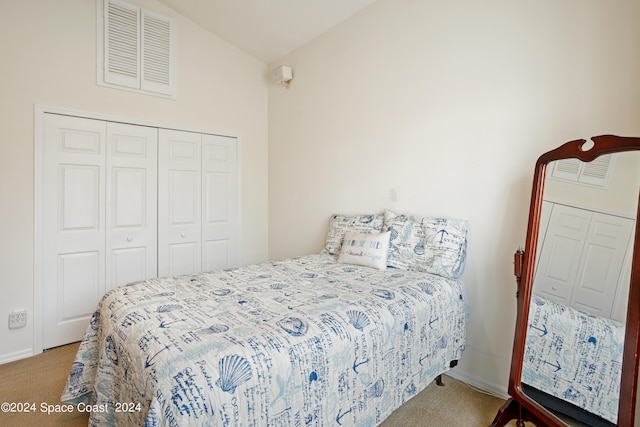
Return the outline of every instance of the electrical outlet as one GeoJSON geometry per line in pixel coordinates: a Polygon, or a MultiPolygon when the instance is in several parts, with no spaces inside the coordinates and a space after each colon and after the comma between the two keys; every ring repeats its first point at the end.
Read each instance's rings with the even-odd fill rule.
{"type": "Polygon", "coordinates": [[[9,314],[9,329],[16,329],[21,328],[26,326],[27,320],[27,310],[21,310],[19,311],[14,311],[9,314]]]}

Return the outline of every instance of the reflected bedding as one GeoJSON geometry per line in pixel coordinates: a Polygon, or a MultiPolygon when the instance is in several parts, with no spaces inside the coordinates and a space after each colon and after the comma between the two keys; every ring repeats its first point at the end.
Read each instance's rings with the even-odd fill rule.
{"type": "Polygon", "coordinates": [[[617,419],[624,338],[624,324],[613,320],[599,317],[534,295],[531,300],[522,375],[522,383],[526,384],[587,411],[615,424],[617,419]]]}

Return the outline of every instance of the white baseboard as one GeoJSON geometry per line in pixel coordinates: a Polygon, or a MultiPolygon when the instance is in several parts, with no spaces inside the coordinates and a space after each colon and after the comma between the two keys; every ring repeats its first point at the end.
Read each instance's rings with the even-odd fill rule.
{"type": "Polygon", "coordinates": [[[459,370],[453,368],[444,374],[465,383],[477,389],[499,398],[505,399],[509,398],[508,390],[505,386],[480,380],[476,377],[470,376],[459,370]]]}
{"type": "Polygon", "coordinates": [[[32,348],[10,353],[0,355],[0,364],[3,364],[22,359],[33,356],[34,355],[32,348]]]}

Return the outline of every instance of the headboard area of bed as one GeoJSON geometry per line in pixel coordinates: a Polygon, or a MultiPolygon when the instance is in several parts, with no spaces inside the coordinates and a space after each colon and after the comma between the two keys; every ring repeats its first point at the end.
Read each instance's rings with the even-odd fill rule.
{"type": "MultiPolygon", "coordinates": [[[[324,253],[338,255],[338,262],[344,261],[344,255],[353,245],[354,234],[372,234],[378,237],[378,246],[389,249],[377,254],[378,263],[376,267],[382,269],[389,267],[405,270],[426,272],[449,278],[459,278],[463,275],[466,258],[468,221],[443,217],[431,217],[401,214],[385,208],[384,213],[347,215],[343,214],[335,214],[331,216],[324,253]],[[351,241],[349,245],[343,245],[343,240],[346,233],[350,233],[349,237],[351,241]]],[[[358,263],[358,258],[346,258],[350,261],[358,263]]],[[[371,244],[359,243],[363,247],[371,244]]],[[[364,263],[367,257],[361,257],[364,263]]],[[[364,236],[370,240],[372,236],[364,236]]]]}

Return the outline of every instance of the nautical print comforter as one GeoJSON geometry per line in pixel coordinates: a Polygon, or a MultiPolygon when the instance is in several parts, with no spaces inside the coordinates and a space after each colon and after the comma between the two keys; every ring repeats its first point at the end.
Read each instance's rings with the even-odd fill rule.
{"type": "Polygon", "coordinates": [[[522,382],[557,398],[561,399],[599,416],[615,424],[617,420],[624,338],[624,325],[619,322],[589,314],[564,305],[534,295],[531,301],[522,376],[522,382]]]}
{"type": "Polygon", "coordinates": [[[428,274],[391,269],[380,271],[370,268],[336,263],[332,255],[320,254],[282,261],[260,264],[222,271],[136,282],[110,291],[100,302],[81,343],[62,397],[63,402],[93,404],[99,410],[92,413],[89,425],[202,426],[375,426],[439,375],[449,369],[450,361],[460,359],[465,345],[465,306],[462,282],[428,274]]]}

